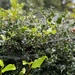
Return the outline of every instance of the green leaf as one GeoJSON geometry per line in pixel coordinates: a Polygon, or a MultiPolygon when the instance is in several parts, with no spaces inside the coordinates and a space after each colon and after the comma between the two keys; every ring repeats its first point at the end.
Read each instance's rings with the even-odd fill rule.
{"type": "Polygon", "coordinates": [[[29,65],[30,65],[34,62],[30,62],[22,61],[23,66],[24,65],[28,64],[29,65]]]}
{"type": "Polygon", "coordinates": [[[7,71],[16,70],[16,68],[14,64],[11,64],[7,65],[3,70],[2,68],[2,73],[6,72],[7,71]]]}
{"type": "Polygon", "coordinates": [[[36,68],[41,66],[41,65],[47,57],[48,56],[42,56],[42,57],[35,60],[32,65],[31,68],[36,68]]]}
{"type": "Polygon", "coordinates": [[[4,40],[5,42],[6,38],[4,35],[0,35],[3,40],[4,40]]]}
{"type": "Polygon", "coordinates": [[[52,33],[52,28],[50,28],[46,30],[43,30],[43,33],[48,35],[48,34],[52,33]]]}
{"type": "Polygon", "coordinates": [[[20,75],[24,75],[26,73],[26,69],[24,68],[23,67],[19,74],[20,75]]]}
{"type": "Polygon", "coordinates": [[[52,31],[52,28],[50,28],[46,31],[49,33],[53,32],[52,31]]]}
{"type": "Polygon", "coordinates": [[[33,61],[32,61],[27,64],[29,65],[33,64],[33,61]]]}
{"type": "Polygon", "coordinates": [[[37,32],[37,28],[32,28],[31,31],[32,33],[36,33],[37,32]]]}
{"type": "Polygon", "coordinates": [[[63,17],[59,17],[56,22],[59,24],[61,24],[62,18],[63,17]]]}
{"type": "Polygon", "coordinates": [[[2,60],[0,60],[0,66],[3,67],[4,67],[4,64],[2,60]]]}
{"type": "Polygon", "coordinates": [[[22,32],[25,32],[23,31],[30,29],[26,26],[23,26],[21,29],[22,32]]]}
{"type": "Polygon", "coordinates": [[[13,7],[17,7],[18,0],[10,0],[10,2],[13,7]]]}
{"type": "Polygon", "coordinates": [[[56,34],[56,30],[54,30],[56,29],[52,30],[52,34],[56,34]]]}
{"type": "Polygon", "coordinates": [[[24,65],[29,64],[25,61],[22,61],[23,66],[24,65]]]}

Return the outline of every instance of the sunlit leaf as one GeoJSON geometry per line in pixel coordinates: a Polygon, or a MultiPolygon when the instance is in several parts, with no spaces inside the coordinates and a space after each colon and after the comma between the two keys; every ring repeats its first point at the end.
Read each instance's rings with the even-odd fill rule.
{"type": "Polygon", "coordinates": [[[2,60],[0,60],[0,66],[3,67],[4,67],[4,64],[2,60]]]}
{"type": "Polygon", "coordinates": [[[34,33],[38,32],[37,31],[37,28],[32,28],[31,32],[34,33]]]}
{"type": "Polygon", "coordinates": [[[46,30],[43,30],[44,35],[45,34],[49,34],[52,33],[52,28],[50,28],[46,30]]]}
{"type": "Polygon", "coordinates": [[[22,64],[25,65],[27,64],[30,65],[34,62],[31,61],[31,62],[22,61],[22,64]]]}
{"type": "Polygon", "coordinates": [[[43,36],[42,35],[42,33],[38,32],[37,35],[39,37],[43,36]]]}
{"type": "Polygon", "coordinates": [[[0,35],[3,40],[4,40],[5,42],[6,38],[4,35],[0,35]]]}
{"type": "Polygon", "coordinates": [[[23,66],[24,65],[29,64],[25,61],[22,61],[23,66]]]}
{"type": "Polygon", "coordinates": [[[46,31],[49,33],[52,32],[52,28],[50,28],[46,31]]]}
{"type": "Polygon", "coordinates": [[[75,18],[75,13],[71,13],[70,16],[71,18],[75,18]]]}
{"type": "Polygon", "coordinates": [[[20,75],[24,75],[26,73],[26,69],[24,68],[23,67],[19,74],[20,75]]]}
{"type": "Polygon", "coordinates": [[[35,60],[34,61],[31,67],[32,68],[36,68],[41,66],[41,65],[47,57],[48,56],[42,56],[42,57],[35,60]]]}
{"type": "Polygon", "coordinates": [[[6,72],[7,71],[16,70],[16,68],[14,64],[8,64],[3,70],[2,68],[2,73],[6,72]]]}
{"type": "Polygon", "coordinates": [[[17,5],[17,1],[19,0],[10,0],[11,5],[14,7],[18,6],[17,5]]]}
{"type": "Polygon", "coordinates": [[[53,31],[52,29],[52,34],[55,34],[56,32],[55,28],[53,31]]]}
{"type": "Polygon", "coordinates": [[[30,29],[26,26],[23,26],[21,29],[22,32],[25,32],[23,31],[30,29]]]}

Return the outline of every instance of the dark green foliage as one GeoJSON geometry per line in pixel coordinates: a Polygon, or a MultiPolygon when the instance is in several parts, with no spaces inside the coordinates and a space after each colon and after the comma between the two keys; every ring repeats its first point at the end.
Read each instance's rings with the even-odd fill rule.
{"type": "Polygon", "coordinates": [[[8,9],[10,6],[10,0],[1,0],[0,3],[0,7],[2,7],[6,9],[8,9]]]}
{"type": "MultiPolygon", "coordinates": [[[[11,72],[7,72],[3,74],[6,75],[8,75],[13,74],[18,75],[21,70],[25,67],[27,71],[25,72],[29,75],[29,74],[34,75],[74,75],[75,73],[75,61],[74,54],[75,50],[74,39],[73,40],[74,35],[71,33],[69,25],[72,25],[73,23],[66,24],[67,18],[64,13],[58,13],[58,14],[53,12],[50,8],[50,10],[33,10],[30,12],[26,12],[26,11],[22,9],[24,5],[25,4],[18,4],[16,1],[15,3],[11,4],[12,6],[13,7],[8,10],[0,9],[0,13],[3,13],[0,16],[0,55],[3,56],[7,56],[5,60],[5,57],[3,58],[5,62],[5,66],[6,65],[10,63],[15,64],[17,68],[16,71],[11,72]],[[36,59],[40,58],[42,56],[46,56],[48,57],[41,66],[40,68],[32,69],[27,73],[29,69],[28,65],[22,65],[22,60],[24,60],[28,62],[34,61],[36,59]],[[13,6],[14,4],[15,6],[13,6]],[[16,5],[15,4],[16,2],[16,5]]],[[[11,0],[13,1],[15,0],[11,0]]]]}

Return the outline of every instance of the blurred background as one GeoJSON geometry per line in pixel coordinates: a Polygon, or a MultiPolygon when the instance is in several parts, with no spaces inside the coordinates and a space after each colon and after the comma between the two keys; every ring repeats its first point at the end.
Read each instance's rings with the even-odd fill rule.
{"type": "MultiPolygon", "coordinates": [[[[68,10],[74,12],[75,12],[75,0],[19,0],[20,4],[21,2],[25,2],[25,6],[24,9],[29,10],[32,8],[32,9],[36,9],[40,8],[47,9],[52,7],[57,10],[61,11],[65,10],[63,11],[68,10]]],[[[10,6],[10,0],[0,0],[0,7],[2,7],[6,9],[8,9],[10,6]]]]}
{"type": "MultiPolygon", "coordinates": [[[[0,32],[5,40],[5,41],[2,40],[4,39],[1,39],[3,42],[0,42],[3,44],[0,49],[1,49],[0,55],[10,55],[22,57],[23,55],[27,61],[32,61],[36,58],[38,58],[43,55],[47,55],[49,59],[50,60],[47,60],[45,64],[39,69],[32,70],[33,75],[68,75],[75,75],[75,33],[74,35],[71,31],[71,28],[75,26],[75,0],[18,0],[20,4],[21,3],[25,3],[24,7],[23,8],[25,11],[22,12],[24,12],[26,11],[25,16],[17,12],[21,11],[19,10],[16,11],[12,10],[8,11],[8,13],[4,11],[5,12],[1,11],[0,14],[1,12],[0,17],[1,17],[0,22],[1,23],[0,32]],[[42,9],[46,11],[46,13],[45,15],[39,11],[37,11],[41,9],[42,9]],[[71,14],[66,14],[69,16],[67,16],[62,12],[67,12],[71,14]],[[35,12],[28,12],[33,10],[37,10],[35,14],[35,12]],[[54,10],[50,12],[49,9],[53,9],[54,10]],[[50,35],[47,35],[51,33],[51,32],[54,32],[50,35]],[[39,33],[37,38],[37,34],[35,33],[39,33]],[[34,56],[29,56],[32,55],[33,55],[34,53],[34,56]],[[12,12],[16,12],[15,14],[12,12]],[[19,52],[18,53],[18,54],[15,53],[19,52]],[[52,28],[47,28],[50,27],[52,28]],[[25,31],[27,30],[28,32],[25,31]],[[57,29],[57,34],[56,32],[57,29]],[[18,15],[16,14],[18,13],[18,15]],[[1,28],[2,26],[2,30],[1,28]],[[56,27],[56,31],[55,29],[56,27]],[[43,40],[42,38],[43,36],[43,40]],[[10,47],[9,45],[10,43],[10,47]],[[53,28],[53,31],[52,30],[53,28]],[[56,35],[53,35],[54,34],[56,35]],[[6,40],[7,39],[9,40],[6,40]]],[[[0,7],[5,9],[9,9],[11,7],[10,2],[10,0],[0,0],[0,7]]],[[[20,71],[23,66],[21,65],[23,64],[19,62],[21,61],[17,61],[12,58],[8,58],[9,60],[6,59],[4,60],[6,60],[5,64],[14,63],[16,63],[17,67],[18,65],[19,70],[20,71]],[[15,61],[13,63],[13,60],[15,61]],[[12,62],[9,62],[10,61],[12,62]]],[[[15,74],[18,72],[17,70],[14,75],[18,75],[19,74],[15,74]]],[[[8,75],[8,73],[7,71],[7,74],[3,74],[6,75],[8,75]]],[[[9,74],[9,75],[13,75],[13,74],[9,74]]],[[[27,69],[29,68],[27,67],[26,67],[27,69]]]]}

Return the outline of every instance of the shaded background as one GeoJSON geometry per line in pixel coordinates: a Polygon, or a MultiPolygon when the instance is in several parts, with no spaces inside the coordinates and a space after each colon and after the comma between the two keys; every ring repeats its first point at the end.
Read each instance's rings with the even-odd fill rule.
{"type": "MultiPolygon", "coordinates": [[[[44,8],[44,9],[52,7],[54,7],[54,9],[61,10],[61,11],[65,10],[69,9],[68,10],[72,11],[74,10],[71,10],[75,8],[75,0],[19,0],[20,4],[21,2],[25,2],[25,6],[24,9],[29,10],[30,10],[30,8],[36,9],[40,7],[40,8],[44,8]]],[[[8,9],[10,6],[10,0],[0,0],[0,7],[2,7],[6,9],[8,9]]]]}

